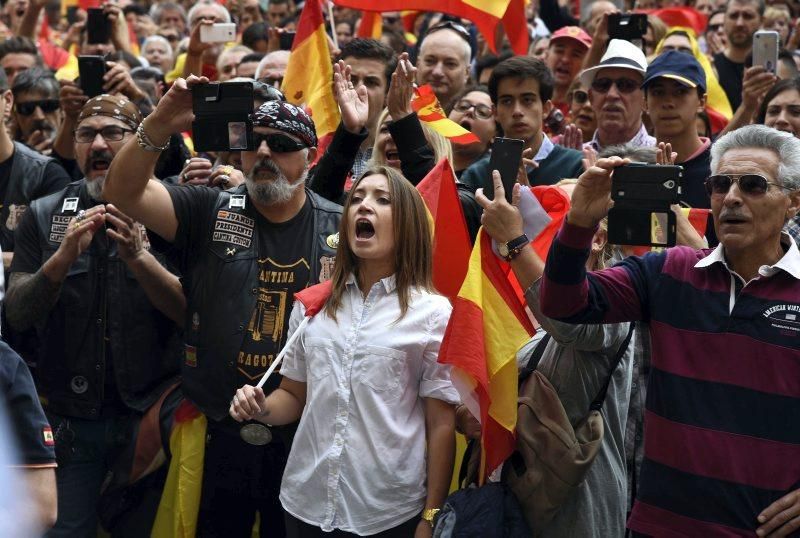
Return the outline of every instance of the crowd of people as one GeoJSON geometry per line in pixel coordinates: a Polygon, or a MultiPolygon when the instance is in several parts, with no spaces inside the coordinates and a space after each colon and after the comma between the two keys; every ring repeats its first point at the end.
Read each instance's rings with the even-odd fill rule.
{"type": "MultiPolygon", "coordinates": [[[[793,536],[800,527],[800,396],[800,4],[782,0],[686,0],[529,2],[517,23],[528,27],[529,50],[519,55],[501,30],[494,51],[473,20],[433,10],[371,14],[320,0],[164,0],[111,0],[97,5],[108,27],[102,42],[89,38],[88,4],[45,0],[6,0],[0,17],[0,234],[4,281],[0,351],[0,533],[4,536],[376,536],[385,537],[474,536],[440,517],[452,490],[479,484],[457,483],[465,444],[486,449],[487,414],[469,404],[463,378],[439,357],[457,318],[450,299],[434,286],[435,246],[454,240],[437,229],[417,187],[445,160],[450,164],[466,235],[476,248],[487,235],[496,258],[519,288],[533,332],[514,357],[521,372],[534,367],[554,391],[566,419],[577,429],[592,408],[601,414],[599,447],[583,478],[535,529],[519,498],[526,535],[553,537],[694,536],[793,536]],[[680,204],[672,205],[678,245],[664,249],[609,243],[608,219],[614,170],[631,163],[682,166],[680,204]],[[307,69],[331,68],[330,94],[339,112],[336,130],[319,132],[319,111],[283,91],[295,41],[309,34],[300,17],[310,2],[320,3],[329,54],[307,69]],[[250,82],[253,89],[252,133],[232,124],[228,151],[196,150],[192,89],[208,83],[250,82]],[[546,251],[532,245],[540,201],[539,186],[569,202],[546,251]],[[497,136],[523,141],[521,164],[510,196],[491,156],[497,136]],[[754,36],[758,30],[776,30],[780,47],[777,66],[752,64],[754,36]],[[646,13],[647,30],[640,40],[617,39],[610,28],[616,13],[646,13]],[[88,96],[79,58],[102,57],[101,94],[88,96]],[[432,120],[413,106],[424,87],[431,89],[446,117],[432,120]],[[204,31],[218,23],[235,23],[235,38],[226,44],[203,40],[204,31]],[[436,123],[474,135],[464,143],[436,123]]],[[[509,460],[487,478],[503,483],[509,460]]]]}

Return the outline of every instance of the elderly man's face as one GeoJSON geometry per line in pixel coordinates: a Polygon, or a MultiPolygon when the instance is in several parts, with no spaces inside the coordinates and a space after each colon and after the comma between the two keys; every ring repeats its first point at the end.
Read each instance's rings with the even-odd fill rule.
{"type": "Polygon", "coordinates": [[[176,10],[165,9],[161,14],[161,18],[159,22],[162,26],[175,29],[179,35],[183,35],[186,30],[186,25],[185,20],[180,11],[176,10]]]}
{"type": "Polygon", "coordinates": [[[640,73],[631,69],[621,68],[605,68],[598,71],[591,89],[589,91],[592,107],[597,111],[598,127],[603,136],[603,144],[627,142],[635,135],[641,124],[641,118],[644,102],[643,92],[640,88],[643,78],[640,73]],[[613,81],[608,90],[604,92],[597,89],[603,82],[613,81]]]}
{"type": "Polygon", "coordinates": [[[62,121],[62,116],[57,95],[48,95],[38,92],[26,92],[18,95],[14,106],[14,117],[19,128],[19,133],[23,139],[27,139],[34,131],[41,131],[46,138],[53,137],[62,121]]]}
{"type": "Polygon", "coordinates": [[[261,69],[259,73],[259,80],[277,88],[281,86],[288,64],[289,54],[284,51],[276,51],[267,55],[261,62],[261,69]]]}
{"type": "Polygon", "coordinates": [[[108,169],[115,155],[130,138],[134,132],[130,126],[117,119],[106,116],[91,116],[80,122],[76,129],[74,147],[76,160],[87,181],[87,187],[91,196],[95,199],[99,199],[108,169]]]}
{"type": "Polygon", "coordinates": [[[462,90],[467,82],[469,74],[469,64],[466,57],[467,44],[463,38],[453,30],[443,29],[426,36],[422,44],[417,64],[418,71],[417,77],[421,84],[430,84],[443,107],[447,107],[452,98],[462,90]]]}
{"type": "MultiPolygon", "coordinates": [[[[800,204],[800,195],[793,193],[771,184],[765,194],[747,194],[741,191],[737,183],[733,183],[727,194],[711,194],[711,204],[716,232],[728,255],[738,256],[751,250],[758,252],[763,251],[764,245],[776,244],[786,220],[795,215],[800,204]]],[[[716,174],[737,175],[751,173],[762,175],[769,181],[782,184],[783,180],[778,177],[779,157],[774,151],[763,148],[738,148],[727,151],[721,158],[716,174]]]]}

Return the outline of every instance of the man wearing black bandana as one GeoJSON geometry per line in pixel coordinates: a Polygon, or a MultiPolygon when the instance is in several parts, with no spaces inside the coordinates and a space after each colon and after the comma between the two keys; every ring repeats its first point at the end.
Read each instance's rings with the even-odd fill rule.
{"type": "MultiPolygon", "coordinates": [[[[337,246],[341,207],[319,197],[304,187],[307,172],[316,155],[317,138],[313,121],[303,110],[285,102],[266,102],[253,113],[255,151],[241,151],[246,183],[228,191],[199,186],[169,187],[151,179],[160,146],[174,133],[189,129],[193,118],[190,86],[208,80],[191,76],[188,80],[178,79],[144,123],[137,140],[130,140],[114,160],[105,185],[104,195],[176,246],[187,301],[185,357],[182,370],[184,393],[209,418],[200,513],[198,519],[198,536],[250,536],[256,512],[260,512],[260,537],[284,536],[283,512],[277,497],[292,430],[272,429],[272,441],[264,446],[249,445],[240,435],[240,425],[227,416],[230,399],[241,384],[256,384],[285,343],[294,292],[329,278],[337,246]]],[[[280,384],[280,376],[275,374],[263,389],[268,393],[280,384]]]]}

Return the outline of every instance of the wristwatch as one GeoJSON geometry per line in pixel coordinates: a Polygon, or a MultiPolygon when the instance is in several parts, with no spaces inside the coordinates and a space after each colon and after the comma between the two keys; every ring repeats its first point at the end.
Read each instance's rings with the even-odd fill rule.
{"type": "Polygon", "coordinates": [[[439,512],[440,512],[440,508],[432,508],[430,509],[425,509],[422,514],[422,519],[428,522],[433,528],[434,524],[434,519],[439,512]]]}
{"type": "Polygon", "coordinates": [[[525,234],[513,239],[506,243],[498,243],[498,252],[503,259],[507,262],[509,262],[518,256],[524,246],[530,242],[528,238],[525,234]]]}

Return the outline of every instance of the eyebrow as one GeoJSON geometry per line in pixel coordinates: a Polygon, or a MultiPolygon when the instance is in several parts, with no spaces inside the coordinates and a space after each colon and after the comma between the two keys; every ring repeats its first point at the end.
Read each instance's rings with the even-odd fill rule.
{"type": "MultiPolygon", "coordinates": [[[[384,194],[388,195],[392,194],[387,190],[385,190],[381,188],[377,188],[373,190],[380,194],[384,194]]],[[[366,192],[366,189],[363,187],[359,187],[353,192],[356,193],[362,193],[362,194],[366,192]]]]}

